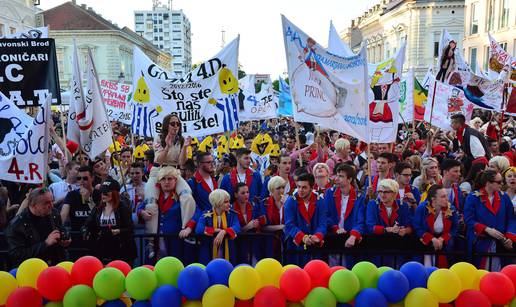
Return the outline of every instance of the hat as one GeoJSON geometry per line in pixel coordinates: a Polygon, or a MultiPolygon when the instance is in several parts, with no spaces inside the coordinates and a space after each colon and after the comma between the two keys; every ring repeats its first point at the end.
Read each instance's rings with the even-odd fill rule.
{"type": "Polygon", "coordinates": [[[441,153],[445,153],[447,151],[445,147],[441,145],[437,145],[432,148],[432,155],[437,155],[441,153]]]}
{"type": "Polygon", "coordinates": [[[120,184],[115,180],[107,179],[109,180],[104,181],[101,186],[99,190],[103,193],[105,193],[113,191],[120,191],[120,184]]]}
{"type": "Polygon", "coordinates": [[[69,151],[74,155],[77,150],[79,146],[78,144],[70,140],[68,142],[67,140],[66,146],[69,151]]]}
{"type": "Polygon", "coordinates": [[[472,161],[472,165],[477,164],[483,164],[488,165],[489,162],[485,156],[477,158],[476,159],[472,161]]]}
{"type": "Polygon", "coordinates": [[[417,140],[416,139],[414,148],[417,150],[419,150],[425,143],[425,141],[423,140],[417,140]]]}

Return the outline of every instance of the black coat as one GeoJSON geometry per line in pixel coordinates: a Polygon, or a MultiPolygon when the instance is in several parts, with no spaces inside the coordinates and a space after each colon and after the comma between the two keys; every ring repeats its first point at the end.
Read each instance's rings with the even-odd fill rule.
{"type": "MultiPolygon", "coordinates": [[[[34,217],[27,208],[12,220],[6,230],[6,238],[8,246],[8,253],[13,265],[16,266],[25,260],[31,258],[39,258],[51,265],[55,265],[66,259],[66,253],[64,248],[59,243],[47,248],[45,241],[48,235],[43,235],[39,233],[34,223],[34,217]]],[[[52,209],[51,215],[46,217],[48,224],[48,229],[45,230],[49,233],[56,229],[64,232],[60,216],[56,209],[52,209]]]]}

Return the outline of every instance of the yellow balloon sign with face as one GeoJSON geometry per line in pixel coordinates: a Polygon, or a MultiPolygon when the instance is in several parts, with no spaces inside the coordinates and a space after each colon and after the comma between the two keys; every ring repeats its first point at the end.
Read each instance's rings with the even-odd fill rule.
{"type": "Polygon", "coordinates": [[[228,68],[225,67],[220,70],[219,75],[219,85],[222,93],[227,94],[234,94],[238,93],[238,80],[228,68]]]}
{"type": "Polygon", "coordinates": [[[258,134],[253,141],[251,147],[251,151],[255,153],[260,156],[264,156],[270,153],[272,149],[273,143],[272,139],[271,138],[268,134],[258,134]]]}
{"type": "Polygon", "coordinates": [[[204,152],[210,152],[213,147],[213,139],[211,136],[207,136],[200,144],[199,147],[199,151],[204,152]]]}
{"type": "Polygon", "coordinates": [[[138,80],[136,89],[135,90],[133,98],[136,102],[141,103],[149,103],[150,101],[150,92],[147,84],[143,76],[143,74],[138,80]]]}
{"type": "Polygon", "coordinates": [[[229,142],[229,149],[232,150],[236,150],[240,148],[244,148],[245,147],[245,143],[244,139],[242,135],[232,135],[229,142]]]}
{"type": "Polygon", "coordinates": [[[229,153],[228,143],[227,139],[225,135],[220,135],[217,141],[217,157],[220,159],[222,159],[223,155],[229,153]]]}

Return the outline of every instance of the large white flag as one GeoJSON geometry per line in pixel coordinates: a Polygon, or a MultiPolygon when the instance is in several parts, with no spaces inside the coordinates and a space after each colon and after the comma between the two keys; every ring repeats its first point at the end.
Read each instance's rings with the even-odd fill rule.
{"type": "Polygon", "coordinates": [[[414,120],[415,107],[414,104],[414,79],[415,77],[413,68],[410,68],[407,75],[402,80],[400,84],[400,112],[402,121],[408,124],[414,120]]]}
{"type": "Polygon", "coordinates": [[[277,118],[278,101],[278,97],[274,92],[270,79],[267,83],[262,83],[260,92],[256,93],[254,86],[248,88],[242,91],[239,103],[239,111],[238,115],[240,121],[246,121],[266,119],[277,118]]]}
{"type": "Polygon", "coordinates": [[[464,60],[461,53],[457,41],[449,33],[446,29],[443,29],[439,44],[438,63],[436,79],[447,84],[454,85],[464,85],[469,81],[471,73],[470,68],[464,60]]]}
{"type": "Polygon", "coordinates": [[[368,106],[366,94],[367,82],[367,61],[364,48],[358,55],[350,57],[340,57],[330,53],[324,48],[288,20],[282,15],[283,32],[293,106],[294,121],[316,123],[325,128],[331,128],[357,138],[362,141],[369,142],[368,117],[368,106]]]}
{"type": "Polygon", "coordinates": [[[69,110],[68,114],[67,131],[66,135],[68,139],[80,145],[80,138],[81,130],[78,121],[80,121],[84,118],[85,114],[84,105],[84,92],[82,84],[81,72],[79,64],[76,43],[74,39],[74,42],[72,56],[72,77],[70,81],[70,87],[71,85],[70,93],[69,110]]]}
{"type": "Polygon", "coordinates": [[[14,151],[18,142],[32,124],[33,120],[27,113],[20,109],[11,101],[0,92],[0,158],[10,156],[14,151]]]}
{"type": "Polygon", "coordinates": [[[346,57],[353,56],[354,54],[353,52],[348,45],[342,40],[334,26],[332,22],[330,22],[330,26],[328,44],[328,51],[336,55],[346,57]]]}
{"type": "Polygon", "coordinates": [[[223,49],[214,57],[202,63],[180,80],[171,78],[171,74],[153,63],[142,51],[135,47],[134,52],[134,64],[133,83],[134,89],[132,113],[132,133],[148,137],[153,137],[161,132],[164,117],[169,114],[176,114],[181,119],[183,135],[199,137],[222,132],[236,130],[238,126],[238,56],[239,38],[236,38],[223,49]]]}
{"type": "Polygon", "coordinates": [[[51,95],[48,95],[44,105],[41,106],[39,112],[33,120],[31,125],[18,142],[13,152],[9,155],[5,157],[0,157],[0,179],[9,181],[36,184],[42,183],[45,179],[48,156],[49,139],[48,124],[51,119],[51,111],[50,107],[51,101],[51,95]]]}

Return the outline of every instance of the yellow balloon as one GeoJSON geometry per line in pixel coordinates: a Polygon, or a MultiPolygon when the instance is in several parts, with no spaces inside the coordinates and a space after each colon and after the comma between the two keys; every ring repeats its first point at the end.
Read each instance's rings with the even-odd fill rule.
{"type": "Polygon", "coordinates": [[[279,281],[281,276],[283,272],[283,267],[280,262],[275,259],[271,258],[266,258],[261,260],[256,264],[255,268],[260,276],[261,283],[261,287],[269,286],[274,286],[279,288],[279,281]]]}
{"type": "Polygon", "coordinates": [[[18,286],[16,278],[15,278],[9,273],[8,272],[0,271],[0,306],[5,305],[8,297],[18,286]]]}
{"type": "Polygon", "coordinates": [[[427,289],[423,288],[415,288],[409,292],[405,298],[404,303],[404,307],[438,307],[439,305],[438,301],[435,295],[427,289]]]}
{"type": "Polygon", "coordinates": [[[473,277],[477,276],[477,271],[476,267],[469,263],[465,262],[460,262],[455,264],[450,267],[450,271],[456,273],[459,278],[461,282],[461,291],[473,289],[478,289],[479,283],[479,279],[473,277]]]}
{"type": "Polygon", "coordinates": [[[57,266],[64,268],[68,273],[71,273],[72,268],[74,263],[69,261],[63,261],[56,265],[57,266]]]}
{"type": "Polygon", "coordinates": [[[233,294],[229,288],[223,285],[218,284],[212,286],[207,289],[202,298],[202,307],[230,307],[234,306],[235,298],[233,294]]]}
{"type": "Polygon", "coordinates": [[[26,260],[21,263],[17,271],[16,278],[18,282],[19,287],[29,287],[36,288],[37,279],[42,271],[49,267],[43,260],[36,258],[32,258],[26,260]]]}
{"type": "MultiPolygon", "coordinates": [[[[261,283],[259,274],[255,269],[249,266],[239,266],[232,271],[229,278],[229,287],[233,293],[235,297],[241,300],[248,300],[254,297],[259,288],[261,283]]],[[[204,305],[204,298],[203,300],[203,307],[204,305]]]]}
{"type": "Polygon", "coordinates": [[[437,298],[440,303],[447,303],[451,302],[457,298],[461,291],[462,286],[461,281],[457,274],[450,270],[446,269],[440,269],[433,272],[428,279],[427,283],[427,287],[437,298]]]}
{"type": "Polygon", "coordinates": [[[292,264],[287,264],[289,265],[285,265],[283,268],[283,273],[287,270],[291,268],[300,268],[299,266],[292,264]]]}
{"type": "Polygon", "coordinates": [[[187,301],[181,305],[183,306],[181,307],[202,307],[202,303],[199,301],[187,301]]]}

